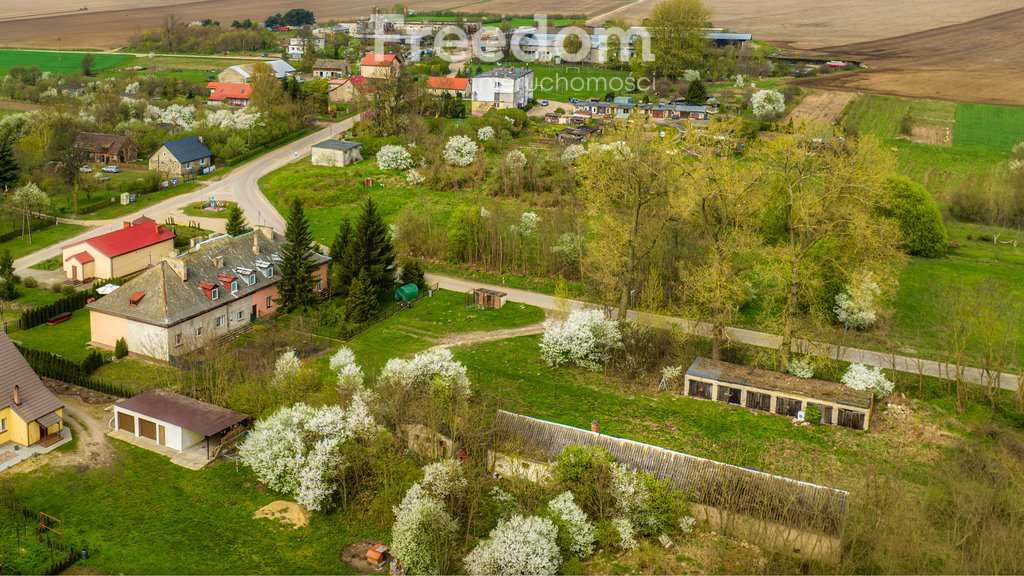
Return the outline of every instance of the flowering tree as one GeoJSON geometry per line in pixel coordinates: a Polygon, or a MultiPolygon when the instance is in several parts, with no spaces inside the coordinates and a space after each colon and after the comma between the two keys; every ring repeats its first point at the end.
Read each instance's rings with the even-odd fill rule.
{"type": "Polygon", "coordinates": [[[657,529],[659,522],[653,505],[651,492],[644,481],[644,476],[637,472],[617,463],[612,463],[612,493],[615,499],[617,512],[619,516],[628,520],[634,532],[648,534],[657,529]]]}
{"type": "Polygon", "coordinates": [[[389,360],[378,377],[378,383],[384,385],[392,385],[455,400],[464,400],[470,395],[470,383],[465,366],[453,359],[449,349],[436,349],[417,354],[411,360],[395,359],[389,360]]]}
{"type": "Polygon", "coordinates": [[[586,513],[576,504],[572,492],[566,491],[549,502],[548,508],[555,517],[560,529],[564,530],[568,537],[570,553],[582,559],[590,556],[593,552],[593,546],[595,538],[595,530],[586,513]]]}
{"type": "Polygon", "coordinates": [[[467,487],[468,483],[459,461],[450,458],[426,465],[423,469],[424,477],[421,484],[427,491],[437,498],[450,501],[461,493],[467,487]]]}
{"type": "Polygon", "coordinates": [[[594,371],[600,371],[605,361],[610,357],[611,351],[621,345],[621,334],[617,323],[606,317],[600,310],[573,310],[565,321],[546,321],[544,327],[544,334],[540,345],[542,357],[549,366],[556,366],[569,363],[594,371]]]}
{"type": "Polygon", "coordinates": [[[408,170],[406,176],[406,180],[408,184],[413,185],[420,185],[425,181],[425,177],[420,174],[414,167],[408,170]]]}
{"type": "Polygon", "coordinates": [[[489,540],[482,541],[464,560],[467,572],[471,575],[555,575],[561,563],[561,558],[557,543],[558,530],[550,519],[533,516],[529,517],[515,515],[510,518],[500,521],[495,529],[491,531],[489,540]]]}
{"type": "Polygon", "coordinates": [[[629,551],[635,550],[639,545],[636,539],[636,534],[635,529],[632,523],[628,518],[622,517],[616,517],[611,520],[613,526],[619,534],[620,538],[619,545],[622,550],[629,551]]]}
{"type": "Polygon", "coordinates": [[[530,211],[522,213],[519,225],[514,227],[517,232],[524,237],[533,237],[542,218],[537,213],[530,211]]]}
{"type": "Polygon", "coordinates": [[[783,96],[779,91],[765,89],[754,93],[751,97],[750,103],[754,113],[759,118],[766,118],[778,115],[785,111],[785,101],[783,96]]]}
{"type": "Polygon", "coordinates": [[[481,142],[489,141],[495,138],[496,134],[495,129],[489,126],[485,126],[480,128],[477,132],[477,139],[481,142]]]}
{"type": "Polygon", "coordinates": [[[258,125],[260,118],[260,113],[249,109],[241,109],[235,110],[227,108],[223,108],[212,112],[207,113],[203,121],[206,126],[228,128],[239,130],[247,130],[258,125]]]}
{"type": "Polygon", "coordinates": [[[356,390],[361,386],[364,380],[364,376],[360,367],[355,361],[355,354],[347,347],[343,346],[331,357],[330,364],[330,368],[338,375],[338,385],[340,389],[347,390],[356,390]]]}
{"type": "Polygon", "coordinates": [[[794,358],[787,364],[787,370],[790,374],[799,378],[809,379],[814,377],[815,373],[813,364],[806,358],[794,358]]]}
{"type": "Polygon", "coordinates": [[[586,153],[586,148],[579,144],[571,144],[565,148],[561,156],[561,161],[571,163],[586,153]]]}
{"type": "Polygon", "coordinates": [[[172,104],[162,109],[156,106],[148,105],[146,110],[145,117],[147,121],[174,124],[186,130],[192,130],[196,124],[196,109],[192,106],[172,104]]]}
{"type": "Polygon", "coordinates": [[[834,310],[837,320],[846,326],[861,329],[870,328],[877,321],[877,302],[882,290],[869,273],[851,285],[846,285],[841,293],[837,295],[834,310]]]}
{"type": "Polygon", "coordinates": [[[411,155],[403,146],[397,145],[384,145],[376,154],[378,166],[381,170],[397,169],[402,170],[410,169],[415,165],[411,155]]]}
{"type": "Polygon", "coordinates": [[[392,553],[413,574],[436,574],[440,572],[441,560],[447,552],[449,542],[454,538],[458,528],[458,522],[452,518],[441,499],[429,493],[420,483],[416,483],[407,492],[399,506],[394,508],[395,521],[392,527],[392,553]]]}
{"type": "Polygon", "coordinates": [[[276,361],[274,375],[272,379],[272,385],[279,386],[300,371],[301,367],[301,362],[293,349],[286,349],[279,357],[276,361]]]}
{"type": "Polygon", "coordinates": [[[880,367],[870,367],[860,364],[855,363],[850,365],[841,380],[843,384],[852,389],[857,390],[864,390],[871,391],[876,397],[881,398],[891,394],[894,390],[894,383],[888,380],[880,367]]]}
{"type": "Polygon", "coordinates": [[[683,80],[688,83],[701,78],[701,74],[699,70],[691,69],[686,69],[683,73],[683,80]]]}
{"type": "Polygon", "coordinates": [[[511,151],[506,155],[505,160],[506,163],[510,168],[521,169],[525,167],[527,163],[527,159],[524,153],[520,150],[516,149],[511,151]]]}
{"type": "Polygon", "coordinates": [[[301,403],[280,409],[269,417],[257,422],[238,450],[241,461],[252,468],[258,479],[274,490],[293,496],[298,504],[312,510],[320,510],[337,487],[347,462],[342,452],[344,443],[355,437],[362,437],[376,427],[365,408],[365,402],[358,406],[354,402],[348,413],[337,406],[311,407],[301,403]]]}
{"type": "Polygon", "coordinates": [[[467,136],[461,135],[457,135],[449,138],[444,148],[443,155],[444,160],[450,165],[454,166],[463,167],[470,165],[474,161],[477,150],[477,144],[467,136]]]}

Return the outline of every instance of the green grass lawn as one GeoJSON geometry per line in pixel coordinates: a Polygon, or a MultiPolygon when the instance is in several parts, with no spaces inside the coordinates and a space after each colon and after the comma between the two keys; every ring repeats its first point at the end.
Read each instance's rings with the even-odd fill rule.
{"type": "MultiPolygon", "coordinates": [[[[206,82],[210,76],[215,76],[229,66],[248,62],[249,60],[237,60],[210,58],[199,58],[158,55],[151,58],[147,56],[139,57],[124,55],[125,60],[120,67],[124,68],[136,66],[144,67],[144,70],[136,72],[139,76],[145,76],[170,77],[189,82],[200,83],[206,82]]],[[[115,70],[109,70],[106,75],[116,75],[121,73],[115,70]]]]}
{"type": "Polygon", "coordinates": [[[1024,140],[1024,107],[999,106],[969,103],[960,103],[956,110],[956,128],[953,142],[958,146],[981,147],[990,148],[1007,152],[1015,145],[1024,140]]]}
{"type": "Polygon", "coordinates": [[[1009,175],[1006,161],[1008,156],[1003,152],[982,148],[946,147],[915,143],[905,140],[892,140],[886,143],[894,149],[898,161],[899,173],[907,176],[925,186],[940,203],[947,203],[955,191],[964,190],[990,191],[995,194],[1005,193],[1009,185],[1009,175]]]}
{"type": "Polygon", "coordinates": [[[433,297],[421,299],[410,309],[404,310],[360,334],[347,344],[354,351],[366,374],[376,374],[390,358],[405,357],[433,346],[440,338],[447,334],[495,330],[520,327],[543,321],[545,312],[539,308],[517,303],[509,303],[497,310],[489,309],[483,310],[467,305],[466,296],[461,293],[443,290],[434,293],[433,297]]]}
{"type": "MultiPolygon", "coordinates": [[[[199,183],[191,181],[152,193],[137,195],[137,201],[123,206],[119,201],[112,202],[107,206],[87,214],[83,214],[77,217],[84,220],[102,220],[114,218],[133,213],[173,197],[187,194],[196,191],[199,187],[199,183]]],[[[96,200],[97,196],[116,199],[121,195],[117,189],[98,193],[94,193],[91,202],[96,200]]],[[[80,198],[80,204],[84,201],[80,198]]]]}
{"type": "Polygon", "coordinates": [[[20,330],[11,334],[11,338],[26,347],[49,352],[59,355],[75,362],[82,362],[91,348],[87,345],[91,338],[89,314],[87,310],[82,309],[74,312],[70,320],[54,325],[43,324],[24,331],[20,330]]]}
{"type": "Polygon", "coordinates": [[[228,216],[228,209],[237,204],[233,202],[217,202],[224,205],[224,209],[220,211],[204,210],[203,208],[209,205],[208,201],[190,203],[182,209],[187,216],[209,218],[222,218],[226,219],[228,216]]]}
{"type": "Polygon", "coordinates": [[[103,381],[116,384],[135,392],[142,392],[153,388],[164,387],[174,389],[180,374],[177,368],[166,365],[161,365],[131,358],[126,358],[113,362],[109,362],[100,367],[93,375],[103,381]]]}
{"type": "Polygon", "coordinates": [[[40,288],[28,288],[23,285],[18,287],[18,298],[12,301],[0,301],[0,326],[6,323],[8,333],[18,330],[17,320],[21,317],[23,311],[33,308],[50,304],[62,298],[63,294],[40,288]]]}
{"type": "Polygon", "coordinates": [[[27,238],[16,238],[0,243],[0,251],[8,250],[15,259],[19,258],[87,231],[87,227],[78,225],[66,224],[57,224],[32,233],[32,240],[30,244],[27,238]]]}
{"type": "Polygon", "coordinates": [[[61,269],[63,265],[63,260],[61,255],[58,255],[30,266],[31,270],[50,271],[61,269]]]}
{"type": "Polygon", "coordinates": [[[76,471],[46,467],[33,473],[11,475],[16,495],[31,511],[42,510],[62,520],[67,542],[89,547],[90,558],[77,565],[90,573],[121,574],[310,574],[353,573],[339,560],[343,547],[363,539],[385,537],[382,521],[368,521],[359,509],[350,513],[314,514],[309,527],[294,530],[267,519],[253,519],[256,509],[282,497],[278,494],[257,488],[257,481],[246,467],[239,469],[225,460],[196,472],[171,464],[167,458],[114,440],[117,461],[109,466],[76,471]]]}
{"type": "MultiPolygon", "coordinates": [[[[11,568],[22,574],[45,574],[51,564],[51,552],[44,542],[38,538],[36,532],[37,523],[17,513],[11,512],[0,524],[0,565],[6,573],[11,568]]],[[[54,553],[54,558],[59,558],[61,553],[54,553]]],[[[0,514],[8,515],[7,511],[0,511],[0,514]]]]}
{"type": "Polygon", "coordinates": [[[356,219],[367,197],[372,197],[385,220],[392,223],[402,209],[413,202],[424,202],[449,214],[466,195],[430,190],[421,186],[411,186],[406,182],[402,173],[380,171],[372,158],[346,167],[328,167],[314,166],[307,160],[292,163],[260,179],[259,185],[264,194],[281,214],[287,214],[290,199],[296,194],[302,199],[314,238],[328,245],[333,239],[340,223],[345,218],[356,219]],[[365,177],[374,177],[374,187],[369,189],[362,186],[365,177]]]}
{"type": "MultiPolygon", "coordinates": [[[[12,66],[36,66],[42,71],[58,74],[81,73],[80,64],[84,54],[80,53],[35,51],[7,49],[0,49],[0,76],[6,75],[12,66]]],[[[101,72],[105,70],[123,65],[134,57],[126,55],[103,53],[94,53],[94,72],[101,72]]]]}

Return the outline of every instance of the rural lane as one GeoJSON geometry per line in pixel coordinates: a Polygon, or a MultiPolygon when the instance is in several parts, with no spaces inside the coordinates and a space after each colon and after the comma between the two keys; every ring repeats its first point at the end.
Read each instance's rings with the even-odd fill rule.
{"type": "Polygon", "coordinates": [[[122,222],[145,216],[161,222],[172,216],[178,221],[185,219],[197,220],[214,231],[223,232],[225,219],[210,218],[206,219],[183,216],[180,208],[190,203],[204,201],[210,198],[237,202],[244,211],[249,224],[267,225],[282,233],[284,229],[284,220],[260,191],[258,187],[258,180],[265,175],[290,163],[309,155],[312,145],[346,131],[354,125],[356,116],[340,122],[329,124],[324,128],[293,142],[262,155],[234,169],[220,180],[204,182],[202,186],[195,191],[173,197],[121,217],[107,220],[63,220],[93,227],[88,231],[15,260],[16,273],[21,276],[34,276],[38,279],[44,279],[48,276],[46,272],[29,269],[32,265],[60,255],[62,246],[77,243],[101,233],[114,230],[122,226],[122,222]]]}
{"type": "MultiPolygon", "coordinates": [[[[942,378],[952,378],[957,368],[952,364],[900,355],[892,353],[854,348],[805,340],[799,340],[793,343],[793,350],[801,353],[810,352],[826,352],[833,359],[889,369],[907,373],[942,378]]],[[[552,295],[434,274],[427,274],[426,279],[443,289],[464,292],[477,288],[487,288],[506,293],[509,301],[519,302],[550,310],[559,308],[552,295]]],[[[628,317],[648,325],[678,328],[689,334],[710,338],[711,330],[710,324],[674,317],[628,311],[628,317]]],[[[733,342],[770,349],[778,349],[781,344],[781,336],[747,329],[730,327],[726,329],[727,338],[733,342]]],[[[988,377],[984,370],[973,367],[964,367],[964,379],[975,384],[984,385],[988,377]]],[[[1021,383],[1017,374],[1001,374],[999,381],[1001,389],[1015,391],[1021,383]]],[[[593,308],[594,304],[571,299],[568,304],[571,309],[593,308]]]]}

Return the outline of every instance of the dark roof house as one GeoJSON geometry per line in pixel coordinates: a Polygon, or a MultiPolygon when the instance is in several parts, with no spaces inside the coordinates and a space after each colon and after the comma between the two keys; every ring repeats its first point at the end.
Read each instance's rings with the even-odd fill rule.
{"type": "Polygon", "coordinates": [[[75,147],[88,153],[92,161],[104,163],[113,162],[130,162],[136,160],[136,150],[127,136],[87,132],[81,132],[76,136],[75,147]]]}
{"type": "Polygon", "coordinates": [[[178,162],[183,163],[190,162],[204,158],[212,157],[213,155],[198,136],[188,136],[176,140],[168,141],[163,145],[167,150],[178,162]]]}
{"type": "Polygon", "coordinates": [[[63,408],[63,404],[43,383],[19,351],[6,333],[0,331],[0,412],[9,408],[26,427],[36,421],[44,429],[61,422],[61,416],[55,413],[63,408]]]}

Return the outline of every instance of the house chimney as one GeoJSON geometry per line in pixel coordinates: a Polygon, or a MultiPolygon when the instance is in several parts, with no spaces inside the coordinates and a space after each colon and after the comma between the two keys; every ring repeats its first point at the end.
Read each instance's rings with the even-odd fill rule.
{"type": "Polygon", "coordinates": [[[165,260],[182,282],[186,282],[188,278],[187,268],[183,260],[179,258],[169,258],[165,260]]]}
{"type": "Polygon", "coordinates": [[[259,231],[253,231],[253,251],[256,256],[260,255],[260,235],[259,231]]]}
{"type": "Polygon", "coordinates": [[[591,430],[594,434],[599,432],[599,425],[597,420],[593,420],[591,423],[591,430]]]}
{"type": "Polygon", "coordinates": [[[21,404],[20,387],[19,385],[15,385],[13,395],[13,403],[17,406],[21,404]]]}
{"type": "Polygon", "coordinates": [[[131,222],[125,221],[123,221],[123,228],[129,228],[132,226],[131,222]]]}
{"type": "Polygon", "coordinates": [[[213,263],[215,268],[219,268],[223,267],[223,256],[218,255],[213,257],[213,263]]]}

